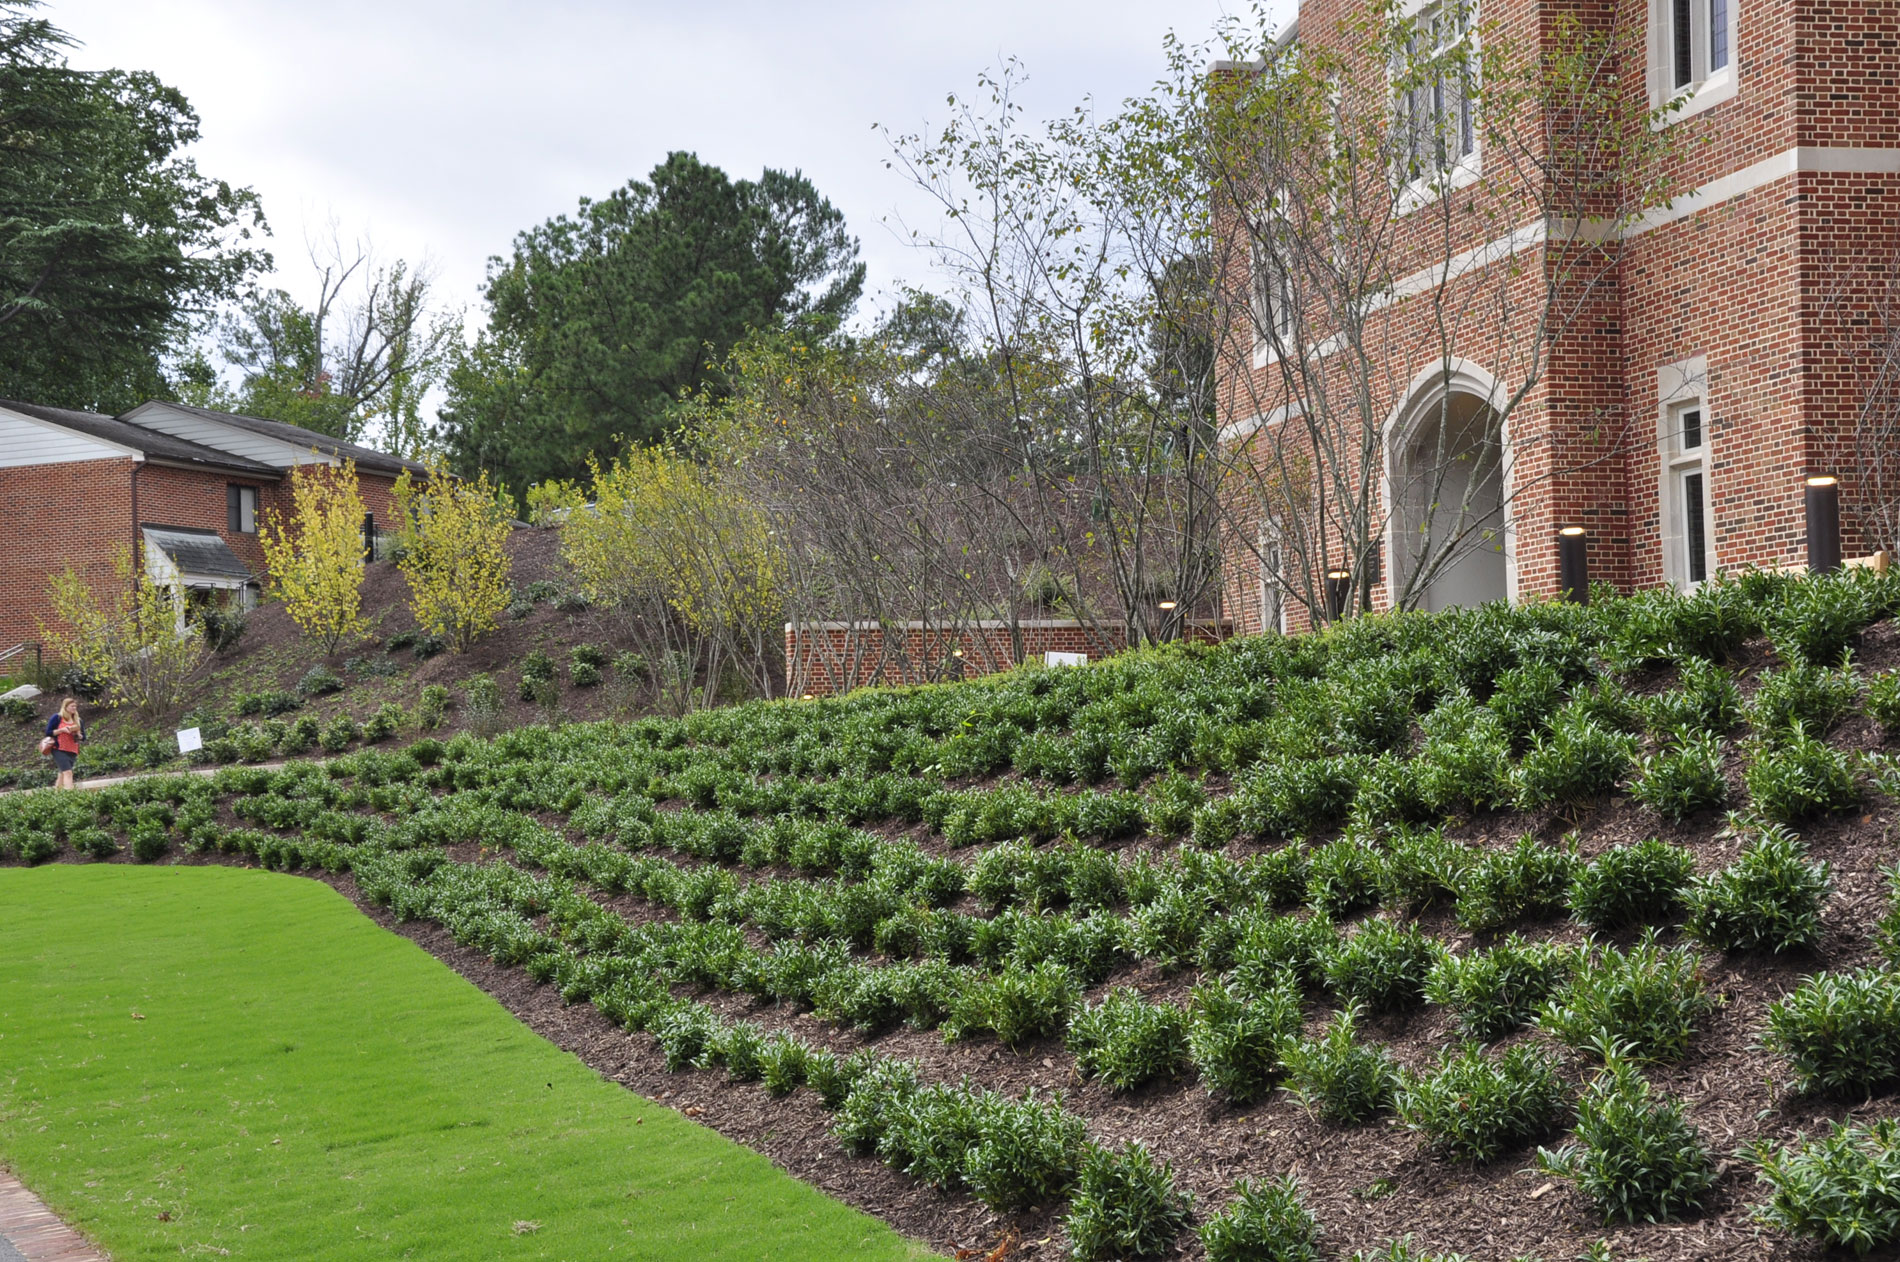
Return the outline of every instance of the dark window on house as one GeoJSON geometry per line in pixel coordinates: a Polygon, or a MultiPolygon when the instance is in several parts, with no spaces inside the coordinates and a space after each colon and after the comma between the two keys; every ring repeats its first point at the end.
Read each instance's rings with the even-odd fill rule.
{"type": "Polygon", "coordinates": [[[1684,515],[1684,537],[1688,579],[1693,583],[1701,583],[1708,578],[1707,555],[1707,528],[1705,504],[1704,475],[1700,470],[1683,475],[1682,504],[1684,515]]]}
{"type": "Polygon", "coordinates": [[[254,486],[227,485],[227,528],[229,533],[255,533],[257,529],[258,490],[254,486]]]}

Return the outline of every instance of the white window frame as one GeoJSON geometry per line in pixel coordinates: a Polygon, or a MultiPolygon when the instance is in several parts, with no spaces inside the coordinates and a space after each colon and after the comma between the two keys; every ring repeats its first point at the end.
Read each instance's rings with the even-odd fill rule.
{"type": "Polygon", "coordinates": [[[1665,581],[1683,590],[1693,590],[1716,573],[1714,498],[1712,492],[1712,420],[1708,400],[1706,360],[1700,357],[1665,366],[1658,374],[1659,523],[1665,581]],[[1698,567],[1693,544],[1698,515],[1702,537],[1698,567]]]}
{"type": "Polygon", "coordinates": [[[1261,630],[1287,633],[1287,594],[1285,588],[1285,560],[1284,547],[1280,531],[1270,524],[1261,526],[1259,542],[1261,619],[1261,630]]]}
{"type": "Polygon", "coordinates": [[[1275,260],[1264,237],[1268,233],[1278,235],[1286,229],[1281,203],[1277,197],[1258,210],[1258,230],[1249,225],[1249,297],[1256,365],[1279,358],[1293,343],[1299,324],[1299,314],[1291,269],[1284,265],[1286,260],[1275,260]]]}
{"type": "Polygon", "coordinates": [[[1736,96],[1739,54],[1739,11],[1742,0],[1650,0],[1648,34],[1650,103],[1657,110],[1673,101],[1680,104],[1657,119],[1656,126],[1666,126],[1693,116],[1736,96]],[[1686,43],[1678,40],[1684,14],[1689,20],[1686,43]],[[1681,73],[1684,60],[1688,62],[1686,79],[1681,73]]]}
{"type": "MultiPolygon", "coordinates": [[[[1415,56],[1423,54],[1418,40],[1429,33],[1433,40],[1430,57],[1442,56],[1458,43],[1468,46],[1469,89],[1455,92],[1443,77],[1403,95],[1392,87],[1391,126],[1394,132],[1394,152],[1402,166],[1394,174],[1401,192],[1399,212],[1408,213],[1451,191],[1474,183],[1482,174],[1482,137],[1474,95],[1478,84],[1478,6],[1475,0],[1409,0],[1401,6],[1400,18],[1414,23],[1415,56]],[[1460,115],[1456,154],[1437,152],[1445,111],[1453,96],[1460,115]],[[1417,120],[1420,108],[1431,111],[1430,135],[1419,135],[1417,120]],[[1444,21],[1447,8],[1466,20],[1461,28],[1444,21]],[[1420,145],[1429,145],[1434,152],[1421,156],[1420,145]]],[[[1397,79],[1396,66],[1390,73],[1397,79]]]]}

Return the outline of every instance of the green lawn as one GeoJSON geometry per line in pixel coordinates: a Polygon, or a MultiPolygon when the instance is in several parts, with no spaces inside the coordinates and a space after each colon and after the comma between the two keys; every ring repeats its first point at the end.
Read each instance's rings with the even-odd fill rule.
{"type": "Polygon", "coordinates": [[[219,868],[56,865],[0,871],[0,1161],[118,1259],[223,1256],[251,1258],[913,1258],[924,1252],[884,1226],[784,1175],[763,1158],[612,1084],[530,1032],[500,1006],[409,941],[376,926],[325,885],[292,876],[219,868]]]}

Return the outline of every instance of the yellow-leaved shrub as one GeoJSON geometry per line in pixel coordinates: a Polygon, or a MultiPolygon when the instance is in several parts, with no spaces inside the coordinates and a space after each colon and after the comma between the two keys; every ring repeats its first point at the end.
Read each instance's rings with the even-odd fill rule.
{"type": "Polygon", "coordinates": [[[513,510],[508,496],[490,484],[485,470],[474,480],[452,478],[438,463],[431,463],[427,476],[418,480],[405,471],[394,488],[402,522],[399,566],[409,585],[411,609],[417,624],[449,643],[458,652],[466,651],[478,637],[492,630],[511,599],[511,563],[505,546],[512,528],[513,510]]]}
{"type": "Polygon", "coordinates": [[[288,516],[267,509],[259,525],[259,540],[268,566],[271,590],[284,604],[287,612],[305,634],[323,643],[326,652],[334,652],[341,642],[364,635],[366,627],[361,611],[361,591],[365,566],[363,527],[366,511],[353,461],[334,465],[307,463],[294,466],[291,476],[292,508],[288,516]]]}

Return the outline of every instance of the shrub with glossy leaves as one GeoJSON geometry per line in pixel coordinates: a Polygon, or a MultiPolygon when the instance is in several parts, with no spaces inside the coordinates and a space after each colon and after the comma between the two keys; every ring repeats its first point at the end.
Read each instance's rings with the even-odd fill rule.
{"type": "Polygon", "coordinates": [[[1900,736],[1900,669],[1873,676],[1869,681],[1866,696],[1866,713],[1879,724],[1890,741],[1900,736]]]}
{"type": "Polygon", "coordinates": [[[992,1209],[1008,1212],[1051,1203],[1074,1181],[1086,1146],[1086,1123],[1062,1107],[1061,1096],[1045,1102],[1029,1094],[1017,1101],[999,1100],[984,1115],[975,1145],[964,1155],[963,1176],[973,1195],[992,1209]]]}
{"type": "Polygon", "coordinates": [[[1757,1168],[1757,1178],[1773,1190],[1768,1200],[1754,1207],[1754,1216],[1768,1226],[1833,1247],[1863,1253],[1900,1241],[1900,1127],[1894,1119],[1882,1119],[1869,1126],[1835,1123],[1828,1135],[1810,1142],[1803,1137],[1779,1150],[1763,1141],[1748,1151],[1757,1168]]]}
{"type": "Polygon", "coordinates": [[[1683,737],[1676,746],[1638,760],[1637,774],[1630,786],[1631,797],[1664,817],[1679,822],[1694,814],[1721,806],[1727,798],[1728,784],[1723,774],[1725,747],[1720,737],[1710,734],[1683,737]]]}
{"type": "Polygon", "coordinates": [[[1710,1149],[1675,1101],[1657,1097],[1635,1065],[1613,1054],[1578,1102],[1575,1139],[1554,1151],[1539,1149],[1536,1166],[1544,1172],[1572,1181],[1608,1221],[1660,1223],[1687,1216],[1698,1210],[1717,1180],[1710,1149]]]}
{"type": "Polygon", "coordinates": [[[1176,1189],[1171,1163],[1155,1160],[1144,1144],[1132,1141],[1116,1152],[1090,1143],[1071,1193],[1070,1210],[1065,1222],[1071,1241],[1071,1256],[1083,1262],[1164,1256],[1174,1250],[1178,1237],[1191,1221],[1191,1198],[1176,1189]]]}
{"type": "Polygon", "coordinates": [[[1249,1104],[1268,1095],[1282,1073],[1280,1049],[1300,1034],[1303,1016],[1300,992],[1291,978],[1286,978],[1246,998],[1215,982],[1204,982],[1194,989],[1188,1040],[1191,1057],[1208,1092],[1224,1092],[1236,1104],[1249,1104]]]}
{"type": "Polygon", "coordinates": [[[1394,1098],[1399,1119],[1437,1150],[1455,1159],[1483,1163],[1549,1134],[1559,1123],[1567,1091],[1550,1056],[1531,1044],[1519,1043],[1493,1058],[1476,1044],[1442,1053],[1438,1066],[1427,1073],[1403,1073],[1394,1098]]]}
{"type": "Polygon", "coordinates": [[[1306,899],[1310,908],[1339,919],[1378,902],[1382,859],[1378,852],[1357,839],[1343,837],[1309,851],[1306,864],[1306,899]]]}
{"type": "Polygon", "coordinates": [[[1765,672],[1746,709],[1750,724],[1759,733],[1769,737],[1793,729],[1797,724],[1817,735],[1824,735],[1858,708],[1863,687],[1858,675],[1850,666],[1824,669],[1798,662],[1783,669],[1765,672]]]}
{"type": "Polygon", "coordinates": [[[1361,1004],[1374,1011],[1399,1010],[1416,1005],[1422,996],[1425,980],[1435,960],[1434,943],[1414,926],[1401,927],[1378,917],[1364,922],[1356,933],[1319,948],[1317,964],[1329,988],[1348,1004],[1361,1004]]]}
{"type": "Polygon", "coordinates": [[[1460,955],[1445,953],[1435,962],[1425,982],[1426,999],[1455,1013],[1462,1033],[1469,1038],[1487,1041],[1498,1039],[1532,1020],[1552,993],[1577,966],[1580,954],[1577,948],[1551,942],[1527,942],[1513,934],[1497,946],[1460,955]]]}
{"type": "Polygon", "coordinates": [[[1233,1199],[1201,1225],[1198,1234],[1210,1262],[1321,1262],[1320,1225],[1303,1204],[1296,1179],[1289,1175],[1262,1181],[1242,1179],[1233,1186],[1233,1199]]]}
{"type": "Polygon", "coordinates": [[[1724,736],[1732,730],[1743,716],[1739,691],[1730,673],[1706,659],[1692,658],[1681,667],[1677,688],[1644,699],[1639,705],[1643,719],[1650,730],[1660,737],[1683,737],[1701,735],[1724,736]]]}
{"type": "Polygon", "coordinates": [[[1634,924],[1664,924],[1673,922],[1685,911],[1684,894],[1694,875],[1694,857],[1688,850],[1651,838],[1633,845],[1612,847],[1576,874],[1568,897],[1573,916],[1583,923],[1600,930],[1611,930],[1634,924]]]}
{"type": "Polygon", "coordinates": [[[1359,1009],[1337,1012],[1329,1027],[1316,1038],[1296,1040],[1281,1050],[1288,1088],[1313,1115],[1334,1123],[1356,1125],[1370,1120],[1390,1107],[1397,1082],[1397,1065],[1383,1045],[1359,1043],[1356,1036],[1359,1009]]]}
{"type": "Polygon", "coordinates": [[[1232,946],[1232,966],[1228,975],[1238,990],[1251,997],[1260,997],[1286,979],[1303,986],[1320,984],[1324,979],[1320,964],[1321,954],[1338,941],[1338,933],[1330,918],[1320,913],[1304,917],[1266,913],[1247,913],[1232,946]]]}
{"type": "Polygon", "coordinates": [[[1085,1077],[1099,1078],[1114,1091],[1126,1092],[1155,1079],[1176,1077],[1188,1064],[1188,1013],[1169,1003],[1149,1003],[1132,987],[1120,986],[1110,991],[1099,1004],[1084,1005],[1070,1020],[1066,1043],[1076,1059],[1078,1071],[1085,1077]]]}
{"type": "Polygon", "coordinates": [[[1574,1049],[1600,1054],[1602,1048],[1621,1046],[1635,1059],[1675,1060],[1685,1053],[1697,1021],[1714,1008],[1696,951],[1687,947],[1663,948],[1654,929],[1649,929],[1627,953],[1608,946],[1582,963],[1553,995],[1538,1015],[1538,1024],[1574,1049]]]}
{"type": "Polygon", "coordinates": [[[1509,850],[1485,852],[1466,868],[1459,885],[1456,913],[1460,925],[1477,930],[1494,930],[1517,921],[1555,915],[1564,909],[1570,881],[1578,865],[1573,840],[1556,846],[1542,843],[1527,833],[1509,850]]]}
{"type": "Polygon", "coordinates": [[[1823,972],[1806,978],[1794,991],[1769,1007],[1766,1046],[1787,1058],[1800,1091],[1835,1094],[1864,1094],[1900,1080],[1900,975],[1876,967],[1848,973],[1823,972]]]}
{"type": "Polygon", "coordinates": [[[1770,744],[1758,744],[1744,776],[1753,806],[1768,818],[1781,823],[1795,823],[1805,819],[1850,809],[1860,802],[1861,787],[1852,755],[1834,748],[1808,734],[1798,723],[1785,738],[1770,744]]]}
{"type": "Polygon", "coordinates": [[[1610,794],[1629,769],[1637,747],[1633,736],[1606,727],[1590,716],[1566,707],[1520,762],[1513,777],[1518,805],[1526,810],[1546,806],[1579,807],[1610,794]]]}
{"type": "Polygon", "coordinates": [[[1734,864],[1693,882],[1687,893],[1687,932],[1715,950],[1780,952],[1817,945],[1822,931],[1819,913],[1831,884],[1829,863],[1808,861],[1805,846],[1783,827],[1769,827],[1747,846],[1734,864]]]}
{"type": "Polygon", "coordinates": [[[942,1027],[947,1038],[958,1039],[983,1031],[993,1032],[1001,1043],[1015,1050],[1031,1040],[1061,1033],[1081,994],[1072,971],[1057,962],[1045,962],[1027,970],[1011,966],[989,981],[971,986],[956,997],[942,1027]]]}

